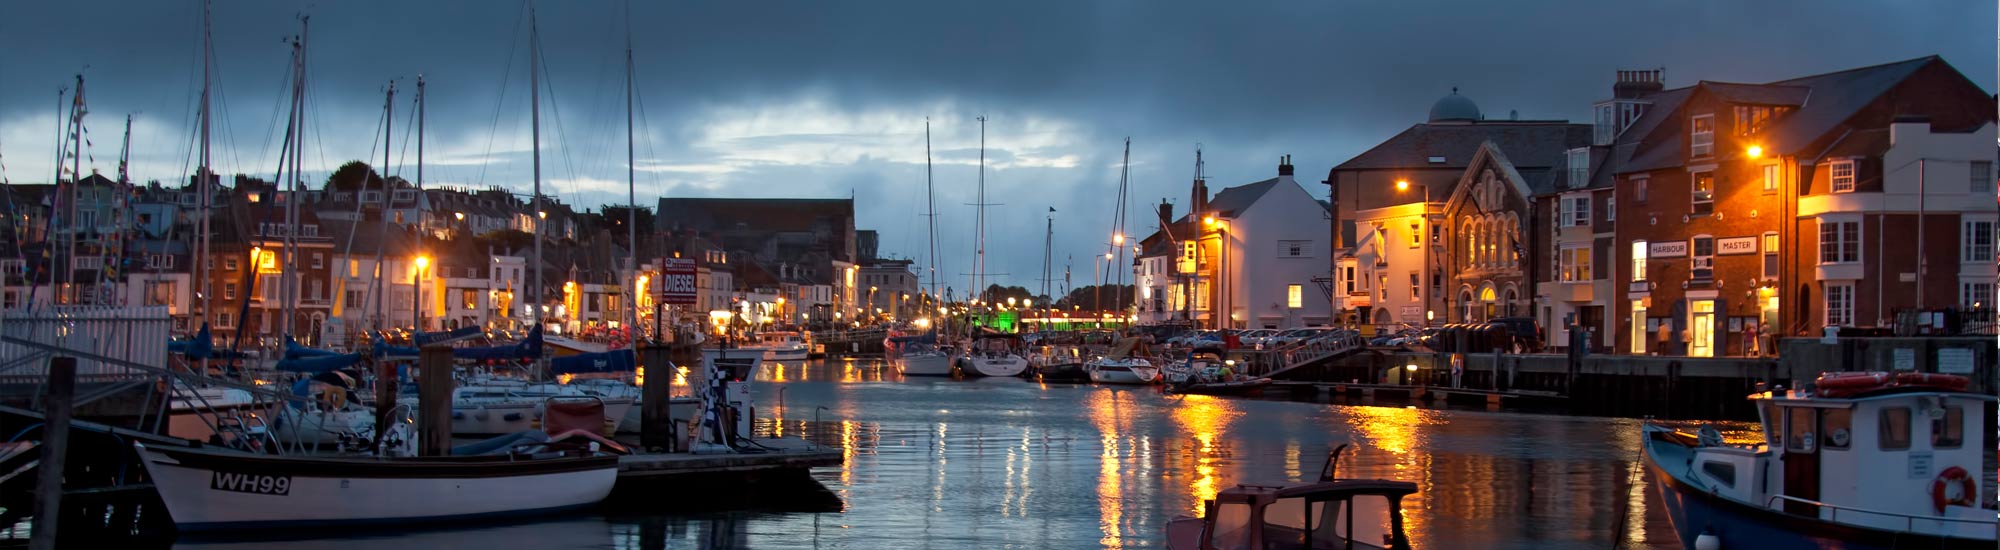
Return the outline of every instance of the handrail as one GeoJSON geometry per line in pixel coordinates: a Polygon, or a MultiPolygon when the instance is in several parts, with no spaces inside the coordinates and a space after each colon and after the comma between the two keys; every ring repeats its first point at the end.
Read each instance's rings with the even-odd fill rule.
{"type": "Polygon", "coordinates": [[[1906,523],[1904,531],[1909,532],[1917,532],[1914,528],[1914,521],[1919,519],[1929,521],[1972,524],[1977,525],[1992,525],[1996,520],[1990,519],[1971,519],[1936,516],[1921,516],[1838,505],[1786,495],[1774,495],[1767,499],[1765,509],[1772,509],[1772,504],[1780,500],[1812,505],[1831,509],[1835,512],[1830,520],[1837,521],[1839,512],[1845,510],[1853,512],[1903,518],[1906,523]]]}

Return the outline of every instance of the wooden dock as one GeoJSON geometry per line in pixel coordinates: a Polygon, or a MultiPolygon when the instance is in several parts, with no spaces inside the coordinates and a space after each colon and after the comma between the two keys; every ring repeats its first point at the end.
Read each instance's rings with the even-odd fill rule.
{"type": "Polygon", "coordinates": [[[680,476],[723,474],[741,474],[780,470],[807,470],[818,467],[840,466],[843,462],[843,454],[839,448],[812,445],[804,440],[784,438],[754,440],[758,444],[774,450],[758,453],[716,453],[708,454],[686,453],[635,454],[621,457],[619,464],[619,482],[680,476]]]}

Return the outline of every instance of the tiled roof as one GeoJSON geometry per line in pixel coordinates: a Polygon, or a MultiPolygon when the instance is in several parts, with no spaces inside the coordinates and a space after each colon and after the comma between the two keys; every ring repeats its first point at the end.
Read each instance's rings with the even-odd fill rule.
{"type": "Polygon", "coordinates": [[[1520,167],[1546,167],[1560,165],[1567,149],[1586,145],[1591,141],[1591,125],[1569,123],[1565,121],[1480,121],[1471,123],[1445,124],[1417,124],[1376,146],[1334,167],[1332,171],[1376,169],[1466,168],[1481,143],[1491,141],[1507,152],[1520,167]],[[1441,163],[1430,163],[1431,157],[1444,157],[1441,163]]]}
{"type": "Polygon", "coordinates": [[[1278,177],[1248,184],[1226,188],[1216,193],[1215,197],[1209,202],[1209,210],[1223,217],[1233,217],[1246,210],[1278,183],[1278,177]]]}

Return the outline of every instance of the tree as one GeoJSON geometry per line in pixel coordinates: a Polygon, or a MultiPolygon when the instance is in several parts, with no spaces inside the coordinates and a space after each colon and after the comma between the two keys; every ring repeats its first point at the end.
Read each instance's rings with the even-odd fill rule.
{"type": "Polygon", "coordinates": [[[982,302],[997,303],[1005,303],[1010,297],[1018,301],[1034,299],[1034,294],[1023,287],[1017,286],[1003,287],[997,284],[992,284],[984,291],[979,298],[982,302]]]}
{"type": "Polygon", "coordinates": [[[1083,310],[1120,310],[1131,307],[1136,301],[1136,288],[1132,285],[1093,285],[1073,289],[1068,296],[1062,299],[1058,305],[1065,308],[1079,308],[1083,310]]]}
{"type": "Polygon", "coordinates": [[[363,161],[354,160],[346,163],[329,175],[325,185],[325,190],[336,191],[355,191],[362,190],[364,178],[368,189],[384,189],[383,178],[373,170],[370,165],[363,161]]]}

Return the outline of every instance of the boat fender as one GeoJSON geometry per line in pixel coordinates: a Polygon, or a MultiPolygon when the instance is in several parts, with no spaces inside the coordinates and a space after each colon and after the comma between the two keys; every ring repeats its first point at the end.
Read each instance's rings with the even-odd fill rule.
{"type": "Polygon", "coordinates": [[[508,413],[504,415],[503,420],[510,422],[518,421],[523,418],[522,414],[517,412],[512,413],[508,413]]]}
{"type": "Polygon", "coordinates": [[[1720,538],[1713,534],[1704,532],[1696,538],[1693,548],[1696,550],[1722,550],[1720,538]]]}
{"type": "Polygon", "coordinates": [[[1943,515],[1947,505],[1972,506],[1978,491],[1975,483],[1963,467],[1953,466],[1940,472],[1930,485],[1929,490],[1936,512],[1943,515]]]}

